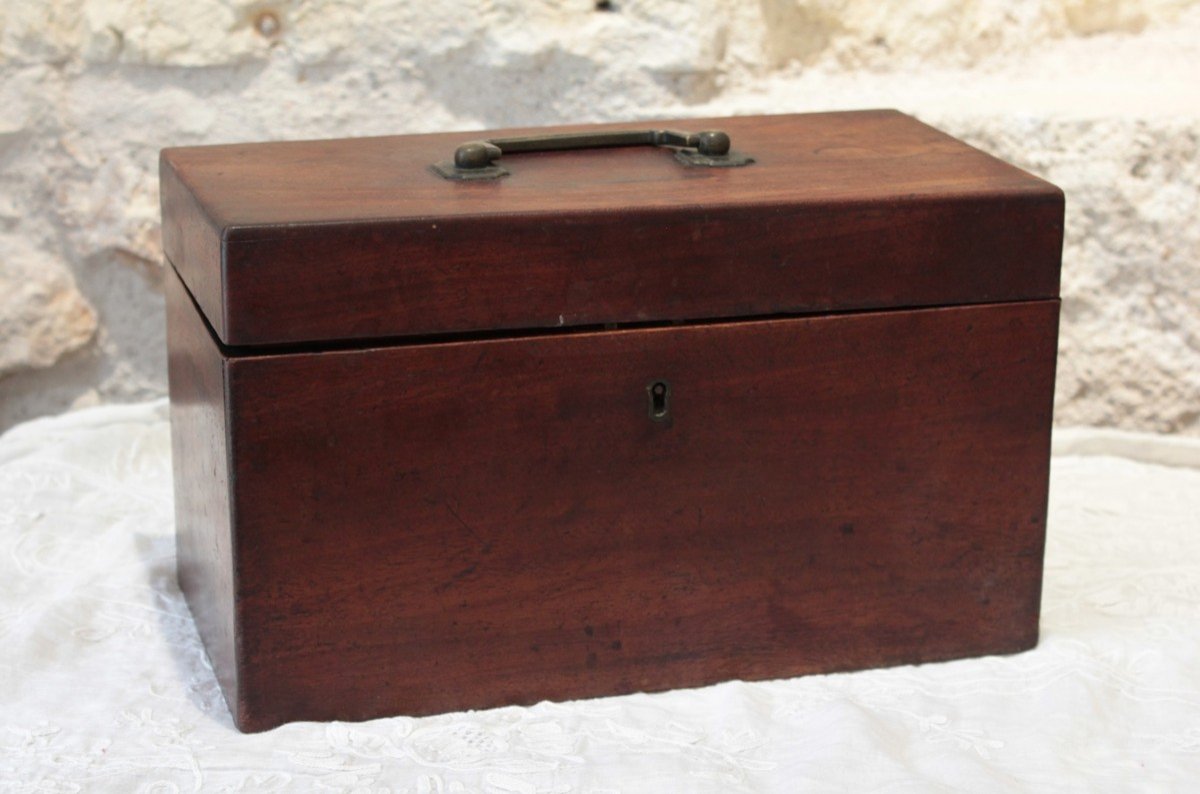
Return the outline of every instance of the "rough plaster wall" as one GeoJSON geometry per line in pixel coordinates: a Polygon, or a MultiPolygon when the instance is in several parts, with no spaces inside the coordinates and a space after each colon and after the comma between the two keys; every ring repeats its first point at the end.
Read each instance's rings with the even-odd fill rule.
{"type": "Polygon", "coordinates": [[[1200,435],[1200,5],[1171,0],[965,0],[696,0],[388,3],[122,0],[0,2],[0,428],[26,418],[99,401],[137,399],[164,393],[165,365],[156,171],[157,150],[164,146],[243,140],[365,135],[573,121],[890,106],[901,108],[1056,182],[1068,192],[1068,211],[1057,420],[1065,424],[1093,423],[1200,435]]]}

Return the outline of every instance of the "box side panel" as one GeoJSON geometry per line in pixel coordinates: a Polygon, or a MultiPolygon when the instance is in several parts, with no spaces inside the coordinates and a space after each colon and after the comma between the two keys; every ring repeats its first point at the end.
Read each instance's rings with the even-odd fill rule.
{"type": "Polygon", "coordinates": [[[1058,302],[1041,302],[608,332],[231,360],[235,467],[244,663],[240,694],[252,730],[296,719],[359,719],[621,693],[1017,651],[1035,645],[1037,636],[1058,302]],[[665,405],[655,406],[656,383],[666,386],[665,405]]]}
{"type": "Polygon", "coordinates": [[[226,308],[224,304],[222,228],[213,222],[191,188],[184,180],[172,163],[169,155],[171,150],[164,150],[159,162],[163,248],[168,261],[173,264],[191,294],[218,336],[224,338],[226,331],[226,308]]]}
{"type": "Polygon", "coordinates": [[[237,703],[236,644],[228,453],[225,399],[225,361],[201,320],[189,296],[172,267],[168,266],[165,282],[168,330],[168,365],[176,523],[177,577],[228,703],[237,703]]]}

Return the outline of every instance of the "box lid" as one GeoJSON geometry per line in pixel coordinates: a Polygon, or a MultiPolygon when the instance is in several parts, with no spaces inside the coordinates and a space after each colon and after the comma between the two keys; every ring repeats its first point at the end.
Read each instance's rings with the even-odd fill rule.
{"type": "Polygon", "coordinates": [[[1063,197],[1059,189],[897,111],[877,111],[683,120],[518,130],[164,149],[161,158],[164,249],[221,342],[235,347],[482,332],[978,303],[1057,297],[1061,254],[1063,197]],[[451,160],[459,144],[520,134],[594,133],[636,128],[724,131],[750,165],[709,168],[695,151],[641,146],[514,154],[507,149],[498,162],[509,174],[495,179],[447,179],[431,165],[451,160]]]}

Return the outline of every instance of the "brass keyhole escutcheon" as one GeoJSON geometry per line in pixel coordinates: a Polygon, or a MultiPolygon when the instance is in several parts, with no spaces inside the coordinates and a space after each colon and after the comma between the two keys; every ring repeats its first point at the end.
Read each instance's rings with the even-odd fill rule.
{"type": "Polygon", "coordinates": [[[646,387],[649,399],[649,416],[652,421],[663,422],[669,420],[670,410],[670,384],[664,380],[654,380],[646,387]]]}

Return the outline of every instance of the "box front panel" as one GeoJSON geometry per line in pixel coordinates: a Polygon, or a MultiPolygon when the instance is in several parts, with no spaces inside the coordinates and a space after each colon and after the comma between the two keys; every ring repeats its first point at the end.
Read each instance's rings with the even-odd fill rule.
{"type": "Polygon", "coordinates": [[[229,366],[241,676],[239,725],[256,730],[294,719],[360,719],[699,685],[731,678],[754,679],[1025,649],[1037,639],[1058,302],[1041,302],[658,328],[233,359],[229,366]]]}

